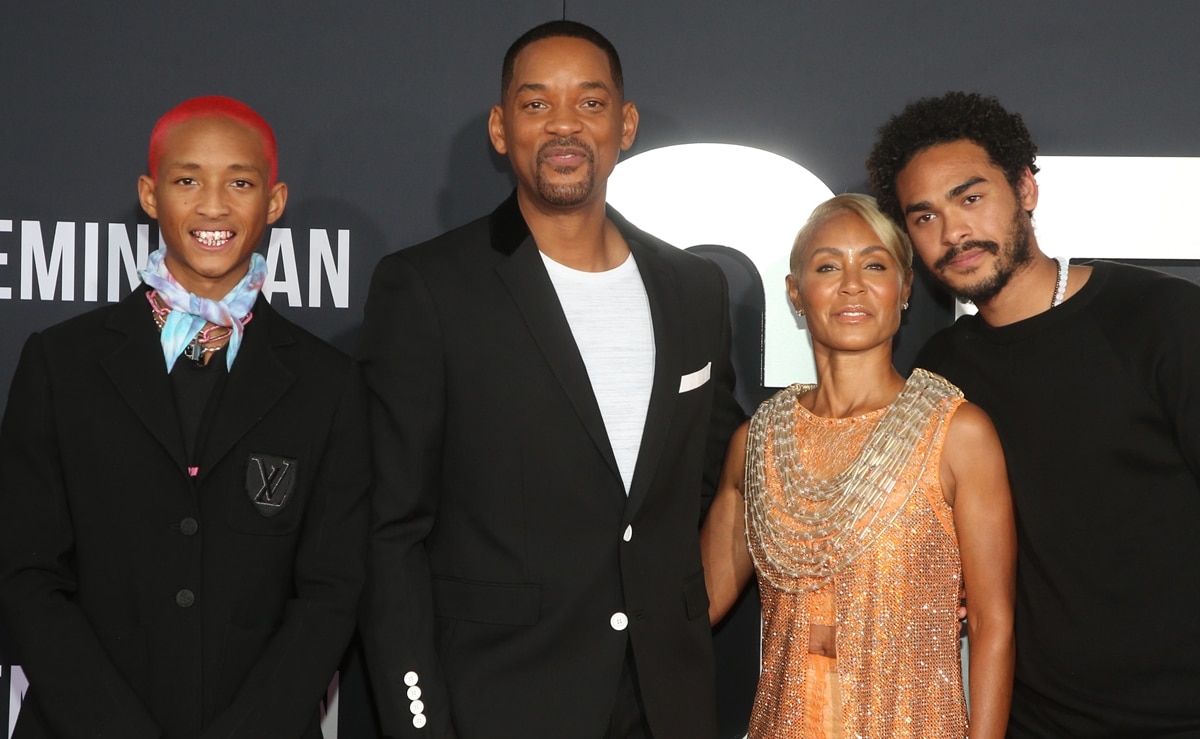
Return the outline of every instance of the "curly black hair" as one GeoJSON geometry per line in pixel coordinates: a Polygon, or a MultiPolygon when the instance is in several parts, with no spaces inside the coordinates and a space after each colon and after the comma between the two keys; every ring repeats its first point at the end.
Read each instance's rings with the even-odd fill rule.
{"type": "Polygon", "coordinates": [[[1025,168],[1036,174],[1039,168],[1034,164],[1037,149],[1020,115],[1006,111],[995,97],[963,92],[949,92],[939,97],[926,97],[910,104],[900,113],[892,117],[879,129],[876,142],[866,162],[869,185],[876,195],[880,208],[898,223],[904,226],[904,217],[895,189],[896,177],[915,155],[934,145],[968,139],[984,148],[993,164],[1003,170],[1010,185],[1015,189],[1025,168]]]}

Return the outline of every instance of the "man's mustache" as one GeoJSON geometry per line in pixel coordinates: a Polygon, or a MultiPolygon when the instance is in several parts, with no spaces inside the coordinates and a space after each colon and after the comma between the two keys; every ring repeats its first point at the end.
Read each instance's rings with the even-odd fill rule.
{"type": "Polygon", "coordinates": [[[580,150],[584,152],[589,161],[594,159],[594,155],[590,146],[584,142],[574,137],[563,137],[544,142],[539,148],[538,153],[538,159],[544,158],[546,150],[557,148],[568,148],[580,150]]]}
{"type": "Polygon", "coordinates": [[[937,270],[944,270],[953,261],[963,254],[971,250],[980,249],[997,256],[1001,248],[997,242],[989,240],[971,240],[963,243],[947,252],[935,262],[934,267],[937,270]]]}

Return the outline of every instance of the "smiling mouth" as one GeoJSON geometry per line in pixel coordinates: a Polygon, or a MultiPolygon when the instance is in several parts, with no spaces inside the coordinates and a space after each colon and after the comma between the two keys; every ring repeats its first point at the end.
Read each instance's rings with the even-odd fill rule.
{"type": "Polygon", "coordinates": [[[233,238],[234,232],[227,230],[214,231],[204,230],[196,230],[191,232],[194,238],[206,247],[215,248],[223,245],[233,238]]]}
{"type": "Polygon", "coordinates": [[[540,159],[555,168],[572,167],[588,160],[585,152],[579,150],[563,149],[554,149],[543,153],[540,159]]]}
{"type": "Polygon", "coordinates": [[[591,161],[593,157],[592,150],[583,142],[572,137],[566,137],[545,142],[539,147],[538,159],[557,169],[569,169],[581,163],[591,161]]]}

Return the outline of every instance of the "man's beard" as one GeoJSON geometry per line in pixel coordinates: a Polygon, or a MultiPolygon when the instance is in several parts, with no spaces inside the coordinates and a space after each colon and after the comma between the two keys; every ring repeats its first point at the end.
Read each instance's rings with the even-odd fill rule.
{"type": "Polygon", "coordinates": [[[594,153],[590,146],[575,138],[560,138],[543,144],[539,149],[535,181],[538,192],[542,199],[551,205],[562,207],[577,206],[587,201],[595,188],[595,162],[594,153]],[[560,174],[571,174],[576,168],[562,169],[542,162],[542,155],[545,150],[557,147],[570,147],[583,151],[587,160],[583,179],[570,184],[552,184],[544,175],[543,165],[560,174]]]}
{"type": "Polygon", "coordinates": [[[1018,207],[1014,214],[1005,247],[989,240],[970,240],[941,256],[934,265],[934,271],[945,287],[961,302],[971,302],[977,305],[987,302],[994,298],[1007,286],[1013,275],[1033,261],[1032,248],[1032,225],[1026,213],[1018,207]],[[941,276],[947,266],[960,255],[973,249],[981,249],[998,257],[994,273],[983,281],[973,284],[956,286],[948,284],[941,276]]]}

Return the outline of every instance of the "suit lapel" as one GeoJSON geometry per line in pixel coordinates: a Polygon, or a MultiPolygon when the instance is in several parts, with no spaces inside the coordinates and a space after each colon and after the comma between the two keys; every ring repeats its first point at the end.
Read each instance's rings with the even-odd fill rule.
{"type": "Polygon", "coordinates": [[[142,288],[134,292],[118,305],[108,323],[108,328],[125,335],[125,340],[117,343],[115,350],[101,361],[101,365],[128,406],[173,460],[181,474],[186,475],[187,460],[179,421],[160,343],[145,295],[146,290],[142,288]]]}
{"type": "Polygon", "coordinates": [[[629,513],[636,511],[646,497],[664,449],[678,397],[679,379],[682,375],[680,341],[682,326],[682,302],[674,275],[652,249],[640,243],[627,232],[626,237],[635,259],[646,290],[653,322],[655,349],[655,366],[653,384],[641,443],[629,494],[629,513]]]}
{"type": "Polygon", "coordinates": [[[276,354],[274,345],[288,343],[292,340],[283,324],[264,298],[259,296],[254,308],[252,322],[248,325],[241,347],[221,393],[207,436],[202,443],[199,480],[203,480],[229,451],[283,396],[294,382],[294,376],[276,354]]]}
{"type": "Polygon", "coordinates": [[[506,255],[495,268],[518,308],[529,331],[595,445],[619,482],[620,474],[606,429],[581,355],[539,252],[520,214],[514,195],[491,215],[491,233],[493,248],[506,255]]]}
{"type": "Polygon", "coordinates": [[[532,237],[528,237],[528,243],[517,249],[510,258],[496,266],[496,271],[508,289],[536,343],[596,446],[619,480],[619,472],[603,420],[583,361],[544,265],[532,237]]]}

